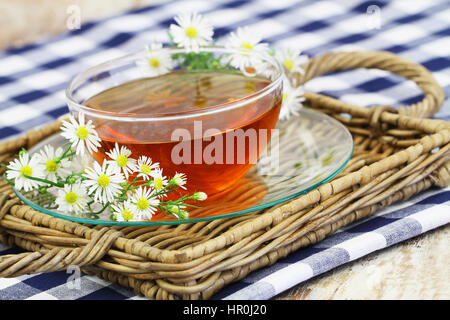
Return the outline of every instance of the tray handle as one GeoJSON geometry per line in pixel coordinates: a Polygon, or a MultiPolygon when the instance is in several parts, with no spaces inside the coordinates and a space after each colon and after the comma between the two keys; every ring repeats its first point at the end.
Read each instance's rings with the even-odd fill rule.
{"type": "MultiPolygon", "coordinates": [[[[335,52],[327,53],[321,56],[310,59],[304,66],[304,74],[296,77],[299,84],[303,84],[316,77],[327,73],[355,69],[361,68],[385,70],[406,78],[414,82],[422,91],[424,97],[422,101],[406,106],[400,106],[396,109],[400,115],[405,115],[423,118],[432,116],[440,109],[445,99],[445,95],[442,89],[433,76],[424,66],[417,64],[390,52],[382,51],[376,51],[372,52],[335,52]]],[[[307,100],[314,100],[324,96],[320,94],[306,95],[307,100]]],[[[326,97],[342,105],[347,103],[328,96],[326,97]]]]}

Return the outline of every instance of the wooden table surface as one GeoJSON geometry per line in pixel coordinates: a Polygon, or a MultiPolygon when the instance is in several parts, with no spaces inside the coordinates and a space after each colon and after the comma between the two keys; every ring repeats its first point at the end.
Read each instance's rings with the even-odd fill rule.
{"type": "Polygon", "coordinates": [[[450,226],[449,224],[393,246],[366,256],[328,272],[294,287],[275,297],[275,299],[297,299],[301,300],[318,299],[443,299],[450,299],[450,226]]]}
{"type": "MultiPolygon", "coordinates": [[[[450,252],[449,247],[450,241],[450,225],[432,231],[402,243],[372,254],[303,283],[279,295],[274,299],[450,299],[450,252]]],[[[26,44],[67,30],[68,7],[74,4],[80,6],[83,23],[122,12],[123,11],[141,7],[162,0],[105,0],[101,1],[83,0],[0,0],[0,49],[26,44]]]]}

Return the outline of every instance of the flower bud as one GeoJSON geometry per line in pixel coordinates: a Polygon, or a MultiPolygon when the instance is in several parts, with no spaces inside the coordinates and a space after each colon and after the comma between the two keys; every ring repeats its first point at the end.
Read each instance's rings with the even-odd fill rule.
{"type": "Polygon", "coordinates": [[[178,213],[180,210],[178,206],[173,205],[169,205],[165,208],[170,212],[175,214],[179,214],[178,213]]]}
{"type": "Polygon", "coordinates": [[[177,215],[179,218],[180,219],[188,219],[189,217],[189,213],[185,210],[180,210],[177,214],[177,215]]]}
{"type": "Polygon", "coordinates": [[[203,192],[197,192],[193,194],[192,198],[195,200],[199,201],[203,201],[207,199],[207,194],[203,192]]]}
{"type": "Polygon", "coordinates": [[[75,177],[71,176],[69,176],[66,180],[67,184],[71,185],[75,183],[77,182],[75,181],[77,181],[75,177]]]}
{"type": "Polygon", "coordinates": [[[47,193],[47,187],[39,187],[38,191],[40,194],[44,194],[47,193]]]}

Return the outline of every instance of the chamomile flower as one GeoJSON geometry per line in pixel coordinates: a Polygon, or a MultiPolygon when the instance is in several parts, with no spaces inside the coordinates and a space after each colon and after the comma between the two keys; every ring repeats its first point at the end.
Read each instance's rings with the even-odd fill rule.
{"type": "Polygon", "coordinates": [[[113,160],[108,160],[107,162],[114,170],[123,172],[126,179],[128,179],[129,175],[137,170],[136,164],[137,160],[130,158],[131,154],[130,150],[124,146],[119,147],[119,146],[116,142],[114,149],[105,153],[113,160]]]}
{"type": "Polygon", "coordinates": [[[70,169],[72,172],[77,173],[84,173],[85,169],[91,166],[93,161],[92,157],[84,155],[75,155],[71,160],[70,169]]]}
{"type": "Polygon", "coordinates": [[[295,49],[285,49],[283,50],[278,51],[277,50],[276,57],[280,62],[288,71],[292,73],[297,72],[303,74],[304,72],[301,66],[307,62],[308,58],[306,55],[301,55],[301,50],[295,49]]]}
{"type": "Polygon", "coordinates": [[[72,143],[72,147],[76,150],[76,155],[84,154],[86,150],[90,153],[97,151],[100,146],[100,140],[91,119],[86,124],[84,115],[81,111],[78,116],[78,122],[71,114],[70,118],[70,122],[66,121],[63,121],[61,129],[62,131],[61,135],[67,139],[72,143]]]}
{"type": "Polygon", "coordinates": [[[154,170],[152,175],[153,179],[153,183],[152,185],[155,190],[159,191],[163,189],[168,183],[168,181],[166,178],[166,176],[163,176],[163,169],[161,168],[154,170]]]}
{"type": "Polygon", "coordinates": [[[130,200],[126,200],[128,201],[118,203],[116,204],[112,204],[111,207],[112,211],[116,214],[116,217],[117,221],[136,221],[135,218],[130,200]]]}
{"type": "Polygon", "coordinates": [[[260,59],[262,60],[256,61],[255,60],[254,66],[256,73],[257,74],[261,75],[271,80],[274,80],[279,73],[276,67],[271,63],[265,60],[260,59]]]}
{"type": "Polygon", "coordinates": [[[170,35],[172,36],[173,40],[179,47],[183,47],[191,51],[197,52],[200,47],[209,44],[212,40],[213,33],[213,28],[207,20],[197,13],[184,13],[174,17],[176,24],[170,24],[170,35]]]}
{"type": "Polygon", "coordinates": [[[138,172],[138,177],[142,177],[145,180],[149,180],[153,173],[153,172],[159,168],[159,163],[153,163],[152,165],[152,159],[146,156],[142,156],[138,158],[136,171],[138,172]]]}
{"type": "Polygon", "coordinates": [[[53,182],[57,182],[58,177],[64,179],[71,174],[70,167],[71,163],[69,159],[66,158],[62,159],[61,158],[63,154],[63,149],[61,148],[54,149],[52,145],[45,145],[38,155],[37,153],[36,156],[40,164],[44,166],[44,178],[53,182]]]}
{"type": "Polygon", "coordinates": [[[183,173],[179,173],[177,172],[170,181],[169,184],[180,187],[185,190],[186,190],[186,187],[184,185],[186,184],[187,180],[187,178],[185,174],[183,173]]]}
{"type": "Polygon", "coordinates": [[[168,51],[163,49],[161,43],[152,43],[150,47],[146,47],[146,52],[144,58],[136,61],[136,64],[141,67],[147,76],[152,77],[158,76],[170,72],[173,68],[173,63],[171,55],[168,51]]]}
{"type": "Polygon", "coordinates": [[[286,120],[292,115],[298,115],[299,110],[302,108],[302,102],[305,100],[303,96],[304,91],[302,87],[293,87],[289,80],[290,79],[285,78],[283,84],[283,92],[282,105],[279,118],[282,120],[286,120]]]}
{"type": "Polygon", "coordinates": [[[30,158],[29,153],[25,152],[20,154],[18,159],[11,161],[7,167],[6,175],[9,180],[14,180],[14,185],[16,189],[20,190],[29,191],[40,186],[45,184],[39,181],[31,180],[25,176],[29,176],[39,178],[44,178],[44,166],[39,163],[39,159],[35,156],[30,158]]]}
{"type": "Polygon", "coordinates": [[[94,162],[92,168],[86,168],[85,172],[82,176],[87,179],[82,182],[88,189],[88,194],[93,196],[94,201],[102,203],[113,202],[115,196],[119,195],[121,191],[121,185],[125,180],[123,174],[121,173],[115,168],[107,163],[107,161],[104,161],[101,167],[98,162],[94,162]]]}
{"type": "Polygon", "coordinates": [[[58,211],[68,212],[79,213],[86,209],[87,205],[87,199],[86,188],[80,183],[76,183],[74,184],[66,184],[63,188],[59,188],[57,196],[55,202],[58,206],[58,211]]]}
{"type": "Polygon", "coordinates": [[[228,57],[228,61],[233,67],[238,68],[243,71],[249,68],[255,68],[255,65],[261,62],[261,57],[268,52],[269,46],[265,43],[261,43],[261,37],[248,27],[239,27],[236,31],[231,33],[225,46],[229,49],[236,51],[228,57]]]}
{"type": "Polygon", "coordinates": [[[130,199],[131,205],[130,207],[134,215],[136,215],[138,219],[150,219],[160,203],[159,199],[155,195],[155,190],[147,187],[140,187],[135,190],[135,192],[130,195],[130,199]]]}

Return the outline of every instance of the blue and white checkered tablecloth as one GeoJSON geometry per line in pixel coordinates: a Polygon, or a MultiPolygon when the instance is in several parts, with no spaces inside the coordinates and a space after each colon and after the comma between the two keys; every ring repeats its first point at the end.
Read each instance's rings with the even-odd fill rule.
{"type": "MultiPolygon", "coordinates": [[[[166,31],[176,13],[195,10],[203,14],[214,23],[216,36],[224,36],[239,26],[252,25],[265,33],[265,40],[279,47],[300,47],[307,55],[314,56],[332,51],[369,50],[388,50],[423,65],[432,72],[448,97],[450,89],[450,1],[361,1],[357,0],[339,1],[275,1],[271,0],[249,1],[199,1],[189,0],[164,2],[156,5],[100,21],[86,24],[82,28],[39,43],[0,53],[0,140],[10,138],[32,128],[52,121],[67,111],[64,95],[65,84],[79,71],[109,59],[141,49],[153,40],[168,40],[166,31]]],[[[446,224],[450,222],[450,188],[430,190],[404,202],[390,206],[371,217],[348,226],[320,243],[300,250],[271,266],[252,273],[242,280],[230,285],[215,295],[213,299],[268,299],[298,283],[365,255],[446,224]]],[[[420,92],[413,83],[382,71],[366,71],[356,70],[326,76],[310,81],[306,86],[306,90],[324,93],[358,105],[374,105],[379,104],[400,105],[411,104],[422,99],[420,92]]],[[[72,274],[62,271],[46,274],[30,275],[0,280],[0,300],[15,299],[140,299],[131,291],[92,276],[83,275],[75,287],[69,285],[72,274]]],[[[450,106],[448,99],[436,118],[450,120],[450,106]]],[[[0,244],[0,254],[23,252],[16,248],[10,248],[0,244]]]]}

